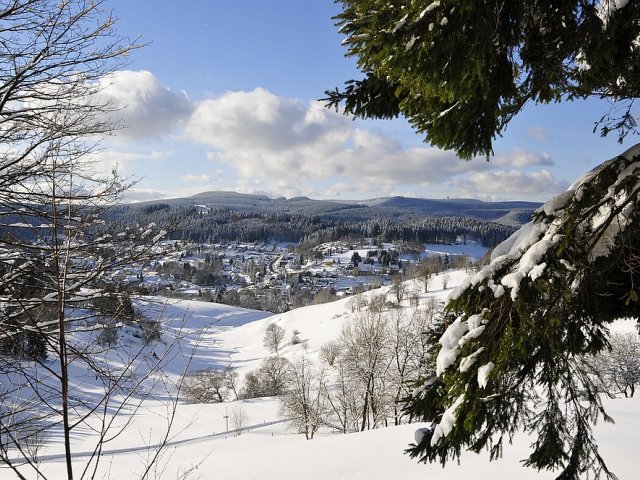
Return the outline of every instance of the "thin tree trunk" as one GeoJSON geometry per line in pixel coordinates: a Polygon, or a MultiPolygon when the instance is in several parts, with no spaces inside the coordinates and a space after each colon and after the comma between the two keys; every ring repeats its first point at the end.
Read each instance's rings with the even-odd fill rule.
{"type": "Polygon", "coordinates": [[[361,427],[360,431],[364,431],[366,426],[367,417],[368,409],[368,396],[369,394],[368,387],[365,394],[365,399],[363,408],[362,413],[362,420],[361,427]]]}
{"type": "Polygon", "coordinates": [[[62,303],[58,313],[60,334],[59,333],[60,351],[60,363],[61,373],[60,377],[61,383],[62,405],[63,426],[64,434],[65,454],[67,470],[67,475],[69,480],[73,480],[73,474],[70,439],[70,429],[68,399],[68,377],[66,341],[64,327],[64,308],[62,303]]]}
{"type": "Polygon", "coordinates": [[[52,169],[53,173],[52,196],[51,200],[52,214],[52,238],[54,266],[54,271],[57,293],[56,303],[59,335],[59,355],[61,390],[61,403],[63,422],[63,431],[65,451],[65,456],[68,480],[73,480],[73,469],[71,452],[69,410],[68,400],[69,394],[68,357],[65,329],[65,312],[66,266],[67,258],[64,259],[65,265],[61,266],[62,256],[62,250],[60,246],[58,234],[58,218],[57,211],[58,201],[55,181],[56,175],[56,163],[54,158],[52,169]]]}

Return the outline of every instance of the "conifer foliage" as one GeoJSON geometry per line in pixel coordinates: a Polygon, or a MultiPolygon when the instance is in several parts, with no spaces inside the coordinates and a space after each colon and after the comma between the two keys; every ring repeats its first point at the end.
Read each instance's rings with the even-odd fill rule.
{"type": "Polygon", "coordinates": [[[600,417],[609,420],[602,406],[595,380],[583,366],[581,358],[608,348],[608,323],[620,317],[640,317],[640,305],[637,286],[640,279],[640,240],[637,235],[640,220],[637,216],[640,167],[640,147],[636,146],[593,170],[574,183],[567,192],[549,201],[536,212],[532,221],[495,249],[490,264],[466,280],[452,296],[447,306],[448,319],[435,334],[440,340],[434,345],[435,373],[420,380],[405,407],[414,416],[432,423],[432,427],[419,432],[410,453],[424,461],[447,460],[460,454],[462,447],[478,452],[488,447],[492,458],[499,456],[503,445],[517,431],[529,432],[535,439],[531,454],[524,464],[538,469],[561,470],[558,478],[571,479],[587,474],[613,478],[599,454],[590,429],[600,417]]]}
{"type": "Polygon", "coordinates": [[[390,118],[402,114],[433,145],[454,150],[463,158],[492,154],[492,142],[527,102],[546,103],[595,95],[615,100],[613,108],[602,116],[595,127],[604,135],[614,131],[621,139],[637,128],[631,109],[640,89],[640,41],[640,3],[626,0],[500,0],[476,1],[444,0],[340,0],[344,10],[336,18],[348,48],[348,55],[356,57],[365,78],[347,81],[344,88],[326,92],[328,104],[337,107],[342,104],[346,113],[366,118],[390,118]]]}
{"type": "MultiPolygon", "coordinates": [[[[432,331],[434,363],[405,402],[406,412],[433,425],[418,432],[410,453],[421,460],[446,462],[459,456],[463,449],[478,451],[488,448],[493,459],[517,431],[525,431],[535,439],[526,466],[559,472],[559,479],[612,476],[598,452],[590,427],[600,418],[607,420],[596,385],[580,358],[608,348],[608,324],[619,316],[639,317],[640,242],[637,212],[640,166],[640,148],[635,147],[586,174],[565,193],[545,204],[527,225],[496,249],[491,263],[461,286],[447,305],[447,315],[432,331]]],[[[336,18],[350,56],[356,57],[365,78],[346,82],[344,89],[327,90],[327,105],[362,118],[389,118],[402,115],[434,146],[453,150],[463,159],[493,154],[493,141],[527,102],[546,103],[597,96],[611,100],[612,108],[594,123],[603,136],[613,132],[621,142],[630,132],[638,133],[632,105],[640,93],[640,3],[623,0],[458,1],[450,0],[340,0],[342,11],[336,18]]]]}

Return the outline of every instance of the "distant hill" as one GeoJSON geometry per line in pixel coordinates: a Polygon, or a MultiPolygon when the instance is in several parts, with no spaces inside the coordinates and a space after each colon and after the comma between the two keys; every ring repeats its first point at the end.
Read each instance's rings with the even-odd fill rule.
{"type": "Polygon", "coordinates": [[[305,197],[283,198],[270,198],[264,195],[245,194],[227,191],[209,191],[189,197],[145,202],[134,205],[140,207],[164,204],[174,207],[198,206],[213,210],[228,210],[241,213],[266,214],[283,214],[307,216],[313,216],[328,220],[363,221],[374,219],[387,218],[396,222],[413,221],[422,217],[463,217],[489,221],[513,227],[527,222],[535,209],[539,207],[541,203],[517,201],[487,202],[474,199],[428,199],[397,196],[364,200],[316,200],[305,197]]]}
{"type": "Polygon", "coordinates": [[[171,239],[183,239],[201,243],[210,243],[220,241],[257,241],[270,240],[309,244],[350,238],[374,238],[379,241],[452,243],[459,239],[475,239],[490,247],[502,241],[530,218],[533,212],[540,204],[528,202],[487,202],[471,199],[427,199],[403,197],[393,197],[362,200],[317,200],[306,197],[278,198],[224,191],[211,191],[187,197],[116,206],[106,212],[105,217],[116,225],[132,227],[154,223],[169,230],[171,239]]]}

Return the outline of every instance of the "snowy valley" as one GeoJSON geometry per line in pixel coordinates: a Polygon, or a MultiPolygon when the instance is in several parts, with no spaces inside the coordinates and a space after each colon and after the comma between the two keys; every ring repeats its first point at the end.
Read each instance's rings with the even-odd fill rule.
{"type": "MultiPolygon", "coordinates": [[[[276,315],[207,302],[155,298],[134,300],[135,308],[149,318],[156,316],[160,323],[160,339],[146,342],[137,336],[133,327],[119,327],[112,347],[99,349],[95,331],[74,332],[72,341],[97,348],[94,361],[112,374],[125,366],[133,387],[111,392],[107,409],[94,412],[71,436],[75,472],[85,472],[85,478],[284,479],[304,478],[315,479],[412,478],[426,476],[443,479],[486,478],[554,478],[553,472],[537,472],[520,466],[531,440],[520,434],[511,445],[505,446],[503,459],[490,463],[487,454],[463,454],[460,465],[422,465],[403,453],[421,424],[403,424],[344,434],[323,424],[313,440],[306,441],[285,418],[278,397],[236,399],[230,392],[226,402],[196,403],[185,397],[184,375],[208,368],[220,370],[230,367],[236,372],[237,392],[241,391],[247,373],[257,370],[263,360],[273,355],[262,342],[270,325],[277,325],[287,332],[277,355],[293,361],[302,354],[316,366],[321,364],[322,346],[338,338],[346,325],[370,308],[372,298],[386,298],[385,318],[391,319],[401,311],[407,318],[430,305],[440,307],[453,288],[465,279],[465,270],[450,270],[430,278],[427,293],[421,281],[408,280],[402,285],[406,294],[399,302],[391,285],[322,305],[312,305],[276,315]],[[102,431],[105,443],[95,452],[102,431]]],[[[605,405],[616,424],[601,423],[594,430],[603,456],[620,479],[634,479],[640,465],[634,440],[640,423],[640,404],[638,398],[606,400],[605,405]]],[[[43,478],[62,478],[65,474],[64,452],[59,427],[54,426],[38,441],[25,443],[25,456],[42,470],[43,478]]],[[[72,363],[71,382],[75,398],[82,396],[86,407],[74,411],[79,416],[105,393],[104,381],[82,362],[72,363]]],[[[39,384],[46,385],[57,368],[54,361],[29,371],[39,384]]],[[[27,478],[37,478],[30,467],[18,459],[18,471],[27,478]]],[[[633,321],[618,321],[612,328],[622,331],[633,331],[633,321]]],[[[19,478],[3,464],[0,471],[1,478],[19,478]]],[[[5,409],[12,398],[18,412],[18,395],[4,397],[5,409]]],[[[8,376],[3,374],[0,388],[6,388],[8,376]]],[[[14,461],[22,454],[12,451],[14,461]]]]}

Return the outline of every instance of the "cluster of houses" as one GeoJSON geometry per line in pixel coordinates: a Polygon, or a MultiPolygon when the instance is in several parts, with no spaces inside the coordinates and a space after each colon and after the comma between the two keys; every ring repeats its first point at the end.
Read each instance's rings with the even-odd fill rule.
{"type": "MultiPolygon", "coordinates": [[[[230,290],[276,288],[287,289],[292,288],[303,289],[315,294],[316,290],[329,288],[334,295],[349,295],[359,287],[389,283],[392,275],[402,271],[403,263],[393,245],[388,245],[383,249],[369,244],[353,245],[343,242],[325,243],[303,253],[296,245],[270,242],[257,242],[253,243],[235,242],[208,244],[195,244],[179,241],[165,241],[156,246],[157,260],[143,264],[135,264],[111,273],[111,282],[138,288],[149,293],[168,291],[187,296],[209,295],[216,299],[220,293],[230,290]]],[[[412,260],[404,259],[405,265],[412,260]]]]}

